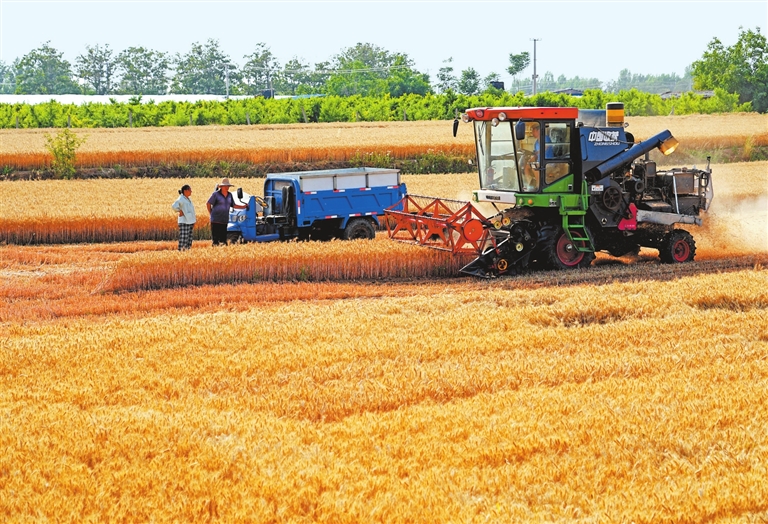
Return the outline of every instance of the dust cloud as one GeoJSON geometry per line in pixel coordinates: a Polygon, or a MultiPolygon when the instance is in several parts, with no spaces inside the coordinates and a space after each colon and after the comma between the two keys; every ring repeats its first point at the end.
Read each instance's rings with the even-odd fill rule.
{"type": "Polygon", "coordinates": [[[739,176],[718,178],[713,175],[714,198],[707,213],[702,213],[703,225],[691,231],[696,238],[702,258],[723,258],[729,255],[756,254],[768,254],[768,187],[762,184],[746,183],[745,179],[739,176]]]}

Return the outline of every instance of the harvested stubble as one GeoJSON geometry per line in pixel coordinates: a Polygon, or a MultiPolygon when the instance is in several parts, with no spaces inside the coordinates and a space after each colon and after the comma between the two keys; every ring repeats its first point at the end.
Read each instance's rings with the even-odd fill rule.
{"type": "MultiPolygon", "coordinates": [[[[238,285],[234,294],[231,285],[210,285],[173,287],[161,290],[112,293],[98,293],[114,267],[126,254],[154,251],[171,251],[176,249],[176,242],[130,242],[128,243],[30,246],[0,245],[0,322],[24,322],[98,315],[127,315],[157,313],[173,310],[181,312],[214,312],[224,304],[231,311],[248,309],[254,305],[278,302],[379,297],[407,297],[446,292],[487,289],[488,284],[494,289],[536,289],[546,286],[598,285],[607,282],[628,282],[644,280],[673,280],[689,275],[734,272],[748,268],[768,266],[768,250],[761,254],[734,255],[732,251],[725,254],[720,250],[701,250],[696,262],[683,265],[660,264],[654,253],[642,253],[639,258],[616,259],[598,252],[595,266],[586,271],[548,272],[532,272],[513,278],[505,278],[491,283],[473,278],[433,280],[429,286],[425,280],[418,281],[388,280],[386,286],[374,281],[364,283],[332,281],[318,282],[262,282],[238,285]]],[[[209,242],[194,242],[193,250],[210,246],[209,242]]]]}
{"type": "Polygon", "coordinates": [[[242,245],[192,250],[183,252],[162,251],[129,255],[118,262],[101,289],[107,292],[145,290],[211,284],[269,281],[332,281],[406,279],[433,276],[454,276],[470,259],[451,256],[449,252],[392,242],[380,234],[375,241],[292,242],[242,245]]]}
{"type": "Polygon", "coordinates": [[[752,270],[660,282],[646,281],[593,286],[546,286],[540,289],[426,287],[423,296],[297,302],[256,307],[248,311],[159,315],[154,317],[97,317],[5,326],[0,351],[0,398],[8,415],[0,418],[0,490],[0,515],[5,521],[58,520],[325,522],[571,522],[576,521],[641,522],[759,521],[768,512],[768,329],[768,272],[752,270]]]}

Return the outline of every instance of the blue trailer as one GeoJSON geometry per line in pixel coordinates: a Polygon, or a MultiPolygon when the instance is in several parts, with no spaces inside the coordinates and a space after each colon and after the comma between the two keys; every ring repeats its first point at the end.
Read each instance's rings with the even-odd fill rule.
{"type": "Polygon", "coordinates": [[[372,239],[386,208],[393,206],[406,196],[406,185],[400,181],[400,170],[363,167],[344,169],[308,171],[268,174],[265,181],[263,197],[245,194],[240,187],[236,193],[238,199],[249,206],[244,210],[232,210],[228,226],[228,239],[230,243],[245,242],[265,242],[279,240],[302,239],[328,240],[332,238],[355,239],[372,239]]]}

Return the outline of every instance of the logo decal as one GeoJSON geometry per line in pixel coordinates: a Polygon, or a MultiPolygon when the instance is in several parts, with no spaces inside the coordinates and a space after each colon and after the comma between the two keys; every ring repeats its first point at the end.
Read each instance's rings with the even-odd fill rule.
{"type": "Polygon", "coordinates": [[[588,134],[588,140],[597,146],[610,145],[620,145],[619,138],[619,131],[615,131],[593,130],[588,134]]]}

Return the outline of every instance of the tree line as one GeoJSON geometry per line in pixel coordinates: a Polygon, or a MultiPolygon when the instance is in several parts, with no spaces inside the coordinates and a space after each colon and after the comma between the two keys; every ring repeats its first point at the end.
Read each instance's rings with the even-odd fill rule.
{"type": "MultiPolygon", "coordinates": [[[[360,43],[345,49],[330,59],[312,66],[296,57],[281,65],[265,43],[258,43],[240,66],[221,49],[218,40],[210,39],[203,43],[195,42],[187,53],[175,55],[141,47],[132,47],[116,53],[108,44],[90,46],[70,64],[61,53],[47,42],[8,65],[0,61],[0,92],[22,94],[126,94],[147,96],[171,93],[180,94],[245,95],[253,96],[319,94],[345,97],[357,95],[365,97],[441,94],[451,93],[472,96],[501,88],[500,75],[492,72],[484,77],[472,67],[455,72],[452,58],[445,59],[433,82],[428,75],[417,70],[406,53],[394,53],[370,43],[360,43]]],[[[700,58],[688,67],[683,75],[638,75],[624,68],[617,79],[603,84],[599,79],[557,76],[550,72],[543,73],[537,83],[540,91],[555,91],[563,89],[599,89],[610,94],[633,89],[650,93],[719,89],[738,94],[740,104],[750,103],[753,110],[761,112],[768,110],[768,46],[758,27],[755,31],[740,29],[738,42],[727,48],[715,37],[700,58]]],[[[506,71],[512,78],[511,85],[505,87],[512,93],[532,94],[530,81],[520,75],[530,66],[530,54],[523,52],[518,54],[510,53],[506,71]]]]}
{"type": "Polygon", "coordinates": [[[188,102],[166,101],[158,103],[137,96],[127,103],[110,103],[64,104],[54,101],[38,104],[0,104],[0,128],[105,127],[141,127],[207,125],[283,124],[288,123],[423,120],[445,120],[453,118],[468,107],[505,106],[524,106],[577,107],[584,109],[603,109],[608,102],[623,102],[627,116],[646,116],[676,114],[704,114],[750,110],[749,103],[740,105],[737,96],[717,88],[713,97],[706,97],[690,92],[674,99],[662,98],[659,94],[645,93],[634,89],[613,94],[597,90],[587,90],[581,97],[545,92],[533,96],[490,89],[479,95],[464,95],[451,92],[424,95],[410,94],[394,97],[387,95],[373,97],[328,95],[323,97],[270,99],[259,97],[221,101],[206,101],[188,102]]]}

